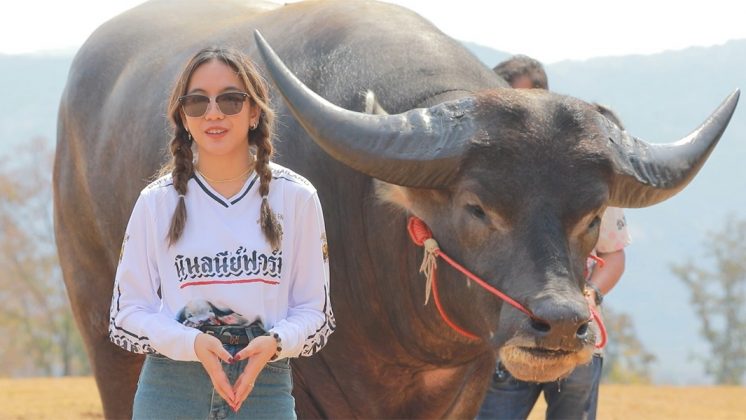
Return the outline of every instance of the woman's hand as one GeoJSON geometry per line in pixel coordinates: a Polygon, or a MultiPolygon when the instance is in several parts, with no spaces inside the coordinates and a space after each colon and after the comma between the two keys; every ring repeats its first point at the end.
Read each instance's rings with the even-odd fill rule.
{"type": "Polygon", "coordinates": [[[224,400],[234,408],[237,404],[234,390],[227,377],[220,362],[221,359],[227,363],[233,363],[233,358],[218,339],[205,333],[200,333],[196,338],[194,343],[195,353],[209,376],[215,389],[224,400]]]}
{"type": "Polygon", "coordinates": [[[246,347],[236,354],[235,360],[243,360],[248,359],[248,363],[236,382],[233,387],[236,403],[233,407],[234,411],[238,412],[245,400],[252,391],[254,387],[255,381],[261,371],[270,359],[277,351],[277,342],[272,336],[260,336],[252,340],[246,347]]]}

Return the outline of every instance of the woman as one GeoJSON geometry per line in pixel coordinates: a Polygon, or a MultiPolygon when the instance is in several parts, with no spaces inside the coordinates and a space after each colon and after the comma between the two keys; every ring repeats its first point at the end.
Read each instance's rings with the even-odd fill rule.
{"type": "Polygon", "coordinates": [[[269,106],[268,89],[248,57],[235,50],[211,48],[200,51],[189,62],[178,79],[169,102],[168,112],[175,134],[169,145],[173,160],[160,171],[162,176],[143,190],[137,200],[126,231],[115,282],[110,321],[110,340],[126,350],[147,354],[134,403],[134,418],[223,418],[232,414],[242,418],[295,418],[288,357],[308,356],[322,348],[335,326],[328,298],[328,269],[323,218],[316,191],[309,182],[286,168],[270,163],[273,113],[269,106]]]}

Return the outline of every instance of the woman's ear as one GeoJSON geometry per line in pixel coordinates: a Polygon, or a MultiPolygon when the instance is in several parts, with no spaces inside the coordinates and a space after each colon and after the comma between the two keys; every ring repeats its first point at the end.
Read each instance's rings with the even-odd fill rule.
{"type": "Polygon", "coordinates": [[[183,109],[179,109],[179,114],[181,122],[186,132],[189,133],[189,129],[188,127],[186,115],[184,114],[183,109]]]}
{"type": "Polygon", "coordinates": [[[262,111],[260,107],[256,104],[252,102],[249,114],[249,125],[254,127],[258,125],[259,124],[262,111]]]}

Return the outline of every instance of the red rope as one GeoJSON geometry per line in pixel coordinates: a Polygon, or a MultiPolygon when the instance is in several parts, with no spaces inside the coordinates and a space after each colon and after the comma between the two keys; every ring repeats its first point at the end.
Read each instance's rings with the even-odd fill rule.
{"type": "MultiPolygon", "coordinates": [[[[432,238],[432,233],[427,225],[421,219],[414,217],[410,217],[407,227],[411,238],[416,245],[420,246],[424,246],[426,240],[432,238]]],[[[436,307],[445,323],[462,335],[471,339],[477,340],[479,337],[465,330],[460,327],[448,317],[441,303],[437,286],[437,279],[436,272],[432,272],[432,291],[436,307]]],[[[443,256],[438,248],[434,251],[436,256],[443,256]]]]}
{"type": "MultiPolygon", "coordinates": [[[[488,291],[527,315],[532,318],[536,318],[531,311],[504,293],[490,285],[452,259],[438,248],[433,250],[435,257],[441,257],[453,267],[488,291]]],[[[410,217],[408,222],[407,229],[413,242],[419,246],[424,246],[426,241],[433,237],[432,232],[426,224],[420,219],[416,217],[410,217]]],[[[432,279],[432,291],[436,306],[443,320],[453,329],[463,335],[471,339],[479,339],[477,336],[463,329],[453,322],[447,315],[440,301],[437,285],[436,270],[431,273],[432,279]]],[[[597,322],[600,330],[601,341],[595,345],[598,348],[605,346],[607,340],[605,327],[600,316],[594,308],[589,304],[589,308],[591,313],[591,318],[597,322]]],[[[601,267],[605,263],[600,257],[591,256],[598,262],[601,267]]]]}
{"type": "Polygon", "coordinates": [[[600,341],[597,343],[595,343],[595,347],[600,349],[604,347],[607,343],[607,332],[604,324],[600,315],[593,306],[589,304],[589,308],[592,315],[592,319],[596,321],[599,327],[600,335],[600,341]]]}
{"type": "Polygon", "coordinates": [[[480,339],[479,337],[463,329],[456,324],[447,316],[443,307],[440,300],[437,285],[437,281],[435,273],[433,273],[432,282],[433,280],[432,288],[434,301],[437,308],[443,320],[453,329],[462,335],[474,340],[480,339]]]}
{"type": "Polygon", "coordinates": [[[596,255],[592,254],[590,254],[588,258],[595,260],[599,266],[599,267],[603,267],[605,265],[605,261],[601,258],[596,255]]]}
{"type": "MultiPolygon", "coordinates": [[[[600,315],[593,306],[589,302],[589,308],[591,312],[593,321],[594,319],[599,327],[600,338],[599,342],[595,344],[595,347],[600,349],[604,347],[607,343],[607,332],[604,324],[602,319],[600,315]]],[[[593,254],[590,254],[588,258],[595,260],[599,268],[604,267],[605,263],[604,259],[593,254]]],[[[586,275],[587,278],[587,272],[586,275]]]]}
{"type": "Polygon", "coordinates": [[[474,281],[492,294],[497,296],[506,302],[527,315],[532,318],[536,318],[529,310],[519,303],[502,292],[487,283],[469,271],[442,252],[438,252],[438,256],[442,258],[456,269],[474,281]]]}

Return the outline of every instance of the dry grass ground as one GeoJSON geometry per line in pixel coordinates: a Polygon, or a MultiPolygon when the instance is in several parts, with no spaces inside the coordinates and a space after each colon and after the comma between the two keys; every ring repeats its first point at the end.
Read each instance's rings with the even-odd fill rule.
{"type": "Polygon", "coordinates": [[[0,419],[4,420],[17,419],[82,419],[103,418],[101,405],[93,377],[68,377],[64,378],[0,379],[0,419]]]}
{"type": "MultiPolygon", "coordinates": [[[[598,420],[660,420],[664,419],[677,420],[746,420],[746,387],[687,387],[632,385],[601,385],[600,392],[598,414],[598,420]]],[[[542,397],[531,414],[529,420],[544,419],[544,411],[546,407],[542,397]]]]}
{"type": "MultiPolygon", "coordinates": [[[[599,420],[634,419],[708,420],[727,419],[746,419],[746,387],[687,387],[603,385],[601,389],[599,412],[599,420]]],[[[33,379],[0,379],[0,419],[83,419],[102,418],[101,408],[93,378],[35,378],[33,379]]],[[[542,399],[528,418],[534,420],[543,419],[544,404],[542,399]]]]}

